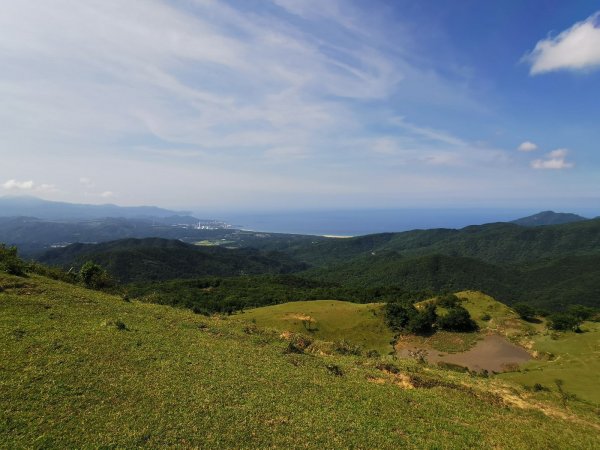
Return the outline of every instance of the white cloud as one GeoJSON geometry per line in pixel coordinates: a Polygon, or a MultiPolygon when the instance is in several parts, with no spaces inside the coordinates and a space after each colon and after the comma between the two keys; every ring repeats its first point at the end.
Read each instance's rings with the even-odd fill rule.
{"type": "Polygon", "coordinates": [[[14,179],[10,179],[1,185],[3,189],[14,191],[14,190],[21,191],[27,191],[43,193],[49,193],[58,191],[54,185],[50,184],[45,184],[36,185],[33,180],[21,181],[14,179]]]}
{"type": "Polygon", "coordinates": [[[544,169],[555,170],[568,169],[574,167],[574,163],[566,161],[566,158],[568,154],[568,149],[560,148],[562,149],[557,149],[548,153],[545,159],[536,159],[531,162],[531,167],[535,169],[544,169]]]}
{"type": "Polygon", "coordinates": [[[14,179],[11,179],[3,183],[2,187],[7,190],[29,190],[33,189],[35,183],[31,180],[25,181],[18,181],[14,179]]]}
{"type": "Polygon", "coordinates": [[[524,141],[519,145],[518,150],[522,152],[531,152],[537,150],[538,148],[537,144],[534,143],[530,141],[524,141]]]}
{"type": "Polygon", "coordinates": [[[584,70],[600,66],[600,11],[585,20],[577,23],[554,38],[549,38],[539,41],[534,49],[523,58],[531,64],[530,74],[534,75],[559,70],[584,70]]]}
{"type": "Polygon", "coordinates": [[[105,199],[112,198],[116,195],[111,191],[105,191],[101,193],[100,192],[99,196],[105,199]]]}

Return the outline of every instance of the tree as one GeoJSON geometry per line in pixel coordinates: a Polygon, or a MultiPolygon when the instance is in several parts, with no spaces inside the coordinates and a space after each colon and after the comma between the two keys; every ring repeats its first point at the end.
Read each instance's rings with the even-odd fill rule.
{"type": "Polygon", "coordinates": [[[94,289],[99,289],[111,286],[112,285],[112,281],[110,277],[106,271],[99,265],[91,261],[87,261],[81,268],[79,274],[81,279],[86,287],[94,289]]]}
{"type": "Polygon", "coordinates": [[[444,330],[453,331],[473,331],[477,329],[477,324],[474,322],[469,313],[463,306],[457,306],[450,309],[446,315],[440,316],[438,317],[437,322],[438,327],[444,330]]]}
{"type": "Polygon", "coordinates": [[[530,321],[534,318],[535,314],[535,310],[530,306],[528,304],[522,303],[518,303],[513,306],[514,310],[519,314],[520,318],[526,321],[530,321]]]}
{"type": "Polygon", "coordinates": [[[16,247],[8,247],[4,244],[0,244],[0,270],[12,275],[22,276],[25,275],[25,264],[18,256],[16,247]]]}
{"type": "Polygon", "coordinates": [[[580,305],[572,305],[567,308],[568,313],[580,320],[583,321],[591,319],[598,312],[594,309],[596,308],[580,305]]]}
{"type": "Polygon", "coordinates": [[[579,327],[582,321],[574,315],[567,313],[556,313],[549,316],[549,325],[551,329],[563,331],[569,330],[576,331],[580,331],[579,327]]]}
{"type": "Polygon", "coordinates": [[[426,334],[431,333],[437,320],[436,307],[434,303],[429,303],[421,310],[415,310],[406,327],[407,331],[417,334],[426,334]]]}
{"type": "Polygon", "coordinates": [[[437,318],[435,304],[430,303],[426,305],[422,310],[418,310],[413,304],[407,303],[391,302],[386,305],[385,314],[387,323],[393,330],[400,331],[406,331],[411,333],[420,334],[430,333],[432,330],[437,318]]]}
{"type": "Polygon", "coordinates": [[[407,304],[396,302],[388,302],[385,307],[385,317],[389,327],[395,331],[399,331],[405,329],[414,313],[415,307],[411,304],[407,304]]]}

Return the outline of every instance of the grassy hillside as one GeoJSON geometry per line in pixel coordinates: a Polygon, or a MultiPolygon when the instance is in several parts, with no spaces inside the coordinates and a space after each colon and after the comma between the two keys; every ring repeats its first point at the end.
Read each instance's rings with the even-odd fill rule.
{"type": "Polygon", "coordinates": [[[520,372],[501,375],[505,378],[527,385],[532,386],[538,383],[547,388],[557,390],[556,380],[562,380],[564,384],[564,390],[583,399],[600,405],[600,323],[585,322],[582,326],[583,333],[565,332],[541,333],[531,337],[531,349],[540,354],[540,359],[532,361],[524,366],[520,372]]]}
{"type": "Polygon", "coordinates": [[[20,278],[0,274],[0,441],[5,448],[166,447],[253,448],[259,447],[390,448],[593,448],[600,437],[598,416],[575,400],[566,409],[546,394],[547,399],[504,382],[423,367],[413,362],[310,353],[285,353],[289,343],[277,335],[249,326],[247,322],[197,316],[190,312],[157,305],[125,302],[121,299],[35,276],[20,278]]]}
{"type": "Polygon", "coordinates": [[[253,309],[238,315],[241,319],[250,321],[261,327],[267,327],[282,331],[288,331],[309,334],[315,338],[326,341],[338,341],[345,340],[353,344],[358,345],[365,351],[376,350],[384,355],[393,350],[391,343],[393,339],[393,334],[386,325],[383,317],[382,304],[360,304],[331,300],[317,300],[315,301],[301,301],[253,309]]]}

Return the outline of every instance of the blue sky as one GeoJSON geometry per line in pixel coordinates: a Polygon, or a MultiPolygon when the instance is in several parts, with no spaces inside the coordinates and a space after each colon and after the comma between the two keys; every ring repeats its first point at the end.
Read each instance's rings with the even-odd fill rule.
{"type": "Polygon", "coordinates": [[[600,4],[590,1],[412,1],[270,0],[252,1],[170,0],[124,1],[24,0],[5,5],[0,20],[0,157],[0,194],[30,194],[50,199],[93,203],[144,204],[212,210],[431,207],[479,207],[600,208],[600,4]]]}

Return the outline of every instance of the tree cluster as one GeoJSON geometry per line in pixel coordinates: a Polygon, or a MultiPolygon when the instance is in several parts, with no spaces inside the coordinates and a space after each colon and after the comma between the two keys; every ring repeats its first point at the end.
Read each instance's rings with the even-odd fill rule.
{"type": "Polygon", "coordinates": [[[460,305],[460,300],[453,295],[448,295],[441,297],[435,302],[430,302],[425,304],[420,308],[415,307],[411,302],[391,302],[386,304],[385,309],[385,316],[388,326],[395,331],[400,331],[418,334],[428,334],[438,329],[450,331],[459,331],[468,332],[477,330],[477,325],[465,308],[460,305]],[[437,305],[447,309],[447,313],[440,315],[437,314],[437,305]]]}

